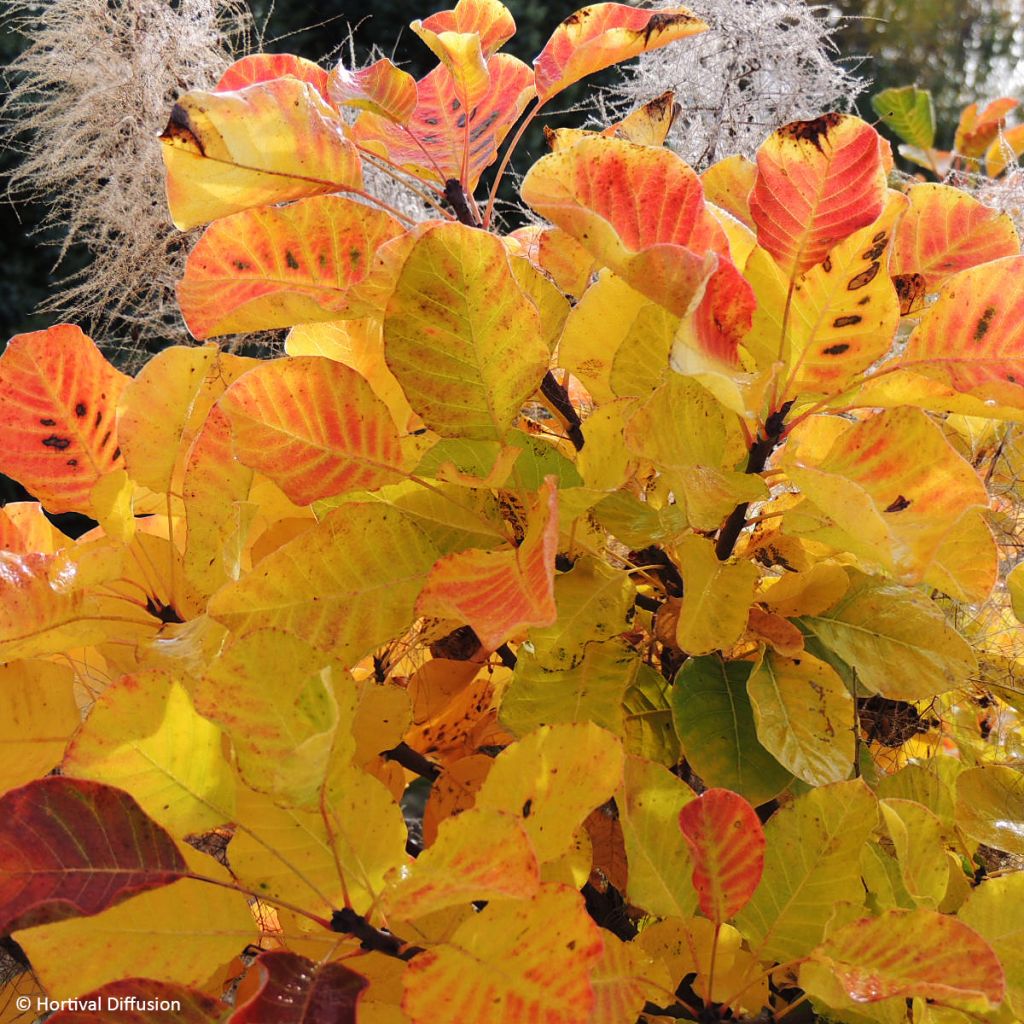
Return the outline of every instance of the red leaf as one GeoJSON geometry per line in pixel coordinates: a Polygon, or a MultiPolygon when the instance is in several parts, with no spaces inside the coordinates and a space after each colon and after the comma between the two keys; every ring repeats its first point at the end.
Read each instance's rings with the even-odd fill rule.
{"type": "Polygon", "coordinates": [[[58,325],[47,330],[14,336],[0,359],[0,404],[4,412],[0,434],[0,470],[18,480],[52,513],[74,511],[91,514],[91,490],[100,477],[123,463],[116,436],[115,417],[119,394],[129,379],[108,363],[94,343],[75,326],[58,325]]]}
{"type": "Polygon", "coordinates": [[[720,923],[733,917],[746,905],[760,882],[764,863],[765,837],[761,824],[753,807],[743,797],[726,789],[712,788],[683,808],[679,816],[680,827],[694,857],[693,884],[697,891],[701,910],[711,920],[720,923]]]}
{"type": "Polygon", "coordinates": [[[361,993],[368,985],[367,979],[339,963],[331,962],[319,965],[299,955],[281,950],[262,953],[257,960],[263,979],[261,989],[247,1002],[238,1008],[229,1020],[229,1024],[355,1024],[357,1003],[361,993]]]}
{"type": "Polygon", "coordinates": [[[74,917],[94,915],[141,892],[167,885],[187,875],[188,867],[168,833],[146,816],[130,794],[99,783],[63,777],[47,777],[6,793],[0,800],[0,934],[74,917]]]}
{"type": "Polygon", "coordinates": [[[129,978],[110,983],[79,997],[76,1001],[87,1006],[95,1002],[96,1009],[61,1010],[48,1019],[53,1024],[214,1024],[222,1020],[229,1007],[220,1000],[203,992],[182,985],[144,978],[129,978]],[[180,1009],[147,1009],[146,1003],[152,999],[180,1004],[180,1009]]]}
{"type": "Polygon", "coordinates": [[[289,54],[256,53],[238,60],[228,67],[214,88],[215,92],[234,91],[257,83],[285,77],[295,78],[313,86],[324,99],[328,99],[327,85],[328,81],[328,72],[312,61],[289,54]]]}

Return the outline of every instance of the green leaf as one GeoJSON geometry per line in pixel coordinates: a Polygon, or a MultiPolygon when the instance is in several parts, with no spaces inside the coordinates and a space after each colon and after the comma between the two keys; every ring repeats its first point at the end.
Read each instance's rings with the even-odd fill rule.
{"type": "Polygon", "coordinates": [[[680,745],[675,731],[669,697],[671,687],[659,672],[649,665],[641,665],[635,680],[625,693],[623,703],[625,713],[624,726],[624,744],[627,752],[656,762],[670,768],[680,762],[680,745]]]}
{"type": "Polygon", "coordinates": [[[913,86],[886,89],[871,98],[872,107],[886,125],[905,142],[922,149],[930,149],[934,144],[936,127],[935,116],[930,92],[913,86]]]}
{"type": "Polygon", "coordinates": [[[746,687],[752,666],[749,662],[724,662],[716,656],[691,658],[678,673],[670,698],[677,731],[686,759],[707,785],[730,789],[742,795],[755,805],[767,801],[785,789],[792,777],[759,742],[746,687]]]}

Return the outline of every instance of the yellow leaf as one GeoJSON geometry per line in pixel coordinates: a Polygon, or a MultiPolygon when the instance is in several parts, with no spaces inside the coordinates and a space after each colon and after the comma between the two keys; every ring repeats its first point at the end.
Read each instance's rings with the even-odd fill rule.
{"type": "Polygon", "coordinates": [[[416,1024],[460,1024],[481,1019],[481,1013],[496,1024],[509,1024],[528,1019],[542,1019],[548,1024],[587,1024],[595,1000],[589,974],[604,949],[600,931],[586,913],[581,896],[566,886],[545,885],[532,900],[495,901],[458,927],[450,940],[414,957],[405,973],[403,1008],[416,1024]]]}
{"type": "Polygon", "coordinates": [[[879,804],[886,827],[895,848],[904,885],[917,906],[936,910],[946,893],[949,877],[949,866],[944,843],[944,830],[941,822],[927,807],[912,800],[889,798],[880,800],[879,804]]]}
{"type": "Polygon", "coordinates": [[[693,656],[730,648],[740,637],[744,631],[756,581],[759,575],[757,567],[749,561],[731,562],[718,561],[712,541],[691,534],[677,543],[676,554],[684,584],[684,594],[676,634],[678,646],[693,656]]]}
{"type": "Polygon", "coordinates": [[[855,717],[853,700],[844,682],[830,665],[805,653],[788,659],[768,650],[748,680],[747,687],[754,714],[759,740],[778,761],[797,777],[813,786],[843,781],[852,773],[855,756],[855,717]]]}
{"type": "Polygon", "coordinates": [[[985,879],[974,889],[958,912],[957,917],[983,937],[994,949],[1006,973],[1007,995],[1010,1006],[1018,1018],[1024,1015],[1024,921],[1019,912],[1024,893],[1024,874],[1016,872],[1004,876],[985,879]]]}
{"type": "Polygon", "coordinates": [[[675,987],[663,965],[657,964],[637,941],[625,942],[606,930],[602,935],[604,949],[591,974],[594,996],[594,1005],[587,1024],[621,1024],[635,1019],[648,1000],[660,1005],[671,1001],[668,997],[675,987]]]}
{"type": "Polygon", "coordinates": [[[0,666],[0,792],[4,792],[47,774],[60,763],[66,743],[82,720],[73,693],[74,673],[68,666],[42,661],[22,661],[0,666]]]}
{"type": "Polygon", "coordinates": [[[590,723],[546,725],[507,747],[496,759],[476,799],[476,808],[501,811],[521,817],[541,864],[557,859],[570,847],[575,831],[590,812],[610,797],[622,778],[623,755],[621,742],[610,733],[590,723]]]}
{"type": "Polygon", "coordinates": [[[761,583],[768,586],[760,598],[767,607],[778,614],[789,618],[819,614],[832,607],[845,593],[849,586],[849,578],[842,567],[833,563],[820,562],[813,565],[805,572],[787,572],[775,579],[763,578],[761,583]]]}
{"type": "Polygon", "coordinates": [[[1018,770],[1010,765],[981,765],[965,771],[958,776],[956,782],[956,825],[970,837],[1000,850],[1019,855],[1024,853],[1024,789],[1018,770]]]}

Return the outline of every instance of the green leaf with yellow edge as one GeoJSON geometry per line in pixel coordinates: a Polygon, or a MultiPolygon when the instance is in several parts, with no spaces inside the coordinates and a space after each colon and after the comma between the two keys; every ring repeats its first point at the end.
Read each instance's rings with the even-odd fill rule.
{"type": "Polygon", "coordinates": [[[91,515],[93,487],[102,476],[122,464],[116,429],[116,412],[119,395],[130,379],[110,365],[92,340],[74,326],[63,324],[41,331],[17,335],[9,340],[0,358],[0,397],[5,411],[0,431],[0,469],[27,488],[52,513],[75,511],[91,515]]]}
{"type": "Polygon", "coordinates": [[[567,886],[547,883],[531,900],[503,900],[493,902],[458,926],[450,939],[414,957],[403,976],[404,994],[402,1008],[414,1024],[461,1024],[479,1018],[481,1006],[494,1021],[542,1019],[548,1024],[587,1024],[595,999],[589,974],[600,958],[604,947],[599,928],[587,914],[582,897],[567,886]]]}
{"type": "Polygon", "coordinates": [[[613,734],[591,723],[563,723],[542,727],[506,748],[498,756],[477,796],[475,806],[482,810],[498,810],[521,817],[541,864],[557,859],[570,847],[574,832],[590,812],[609,798],[621,782],[624,756],[621,743],[613,734]]]}
{"type": "Polygon", "coordinates": [[[705,205],[699,179],[688,165],[668,150],[642,146],[611,138],[586,137],[573,146],[542,157],[529,171],[520,190],[523,198],[533,209],[581,242],[596,258],[634,288],[678,316],[684,315],[701,287],[718,266],[717,254],[728,256],[727,237],[705,205]]]}
{"type": "Polygon", "coordinates": [[[627,897],[631,903],[644,909],[650,914],[662,917],[689,918],[697,908],[697,895],[691,881],[693,863],[690,851],[678,832],[679,811],[696,797],[694,792],[665,766],[641,757],[628,755],[625,762],[622,784],[616,797],[628,865],[627,897]]]}
{"type": "Polygon", "coordinates": [[[850,590],[834,607],[818,615],[805,617],[801,622],[824,646],[857,672],[858,682],[869,690],[893,699],[914,700],[925,699],[965,685],[977,667],[976,657],[967,642],[947,624],[939,607],[917,591],[850,570],[850,590]]]}
{"type": "Polygon", "coordinates": [[[895,849],[904,886],[917,905],[929,909],[937,909],[946,893],[949,880],[949,865],[944,842],[944,829],[941,821],[927,807],[912,800],[889,798],[880,800],[882,817],[895,849]]]}
{"type": "Polygon", "coordinates": [[[787,383],[780,399],[805,394],[830,394],[842,391],[855,376],[863,372],[889,351],[899,326],[900,312],[896,291],[885,269],[895,224],[908,205],[905,196],[891,192],[880,217],[849,236],[793,282],[762,247],[756,248],[746,264],[745,275],[753,286],[758,301],[752,327],[742,342],[762,368],[782,359],[787,365],[787,383]]]}
{"type": "Polygon", "coordinates": [[[936,128],[935,115],[930,91],[912,86],[884,89],[871,97],[871,105],[884,123],[906,143],[924,149],[934,146],[936,128]]]}
{"type": "Polygon", "coordinates": [[[376,248],[403,231],[399,222],[383,211],[336,195],[311,197],[282,207],[263,207],[231,215],[210,225],[189,255],[178,291],[179,304],[189,330],[196,338],[204,339],[220,335],[287,327],[303,323],[366,316],[375,311],[373,305],[356,294],[355,287],[367,276],[376,248]]]}
{"type": "Polygon", "coordinates": [[[752,217],[756,225],[759,245],[771,254],[787,278],[794,278],[824,260],[829,252],[852,233],[872,223],[882,212],[887,188],[877,131],[857,117],[830,112],[814,120],[793,122],[779,129],[762,144],[757,153],[757,177],[749,200],[752,217]]]}
{"type": "Polygon", "coordinates": [[[909,205],[894,234],[889,270],[900,288],[904,313],[918,312],[924,305],[925,296],[936,291],[958,272],[1001,258],[1019,255],[1020,243],[1012,218],[985,205],[965,191],[943,184],[919,183],[907,190],[909,205]]]}
{"type": "Polygon", "coordinates": [[[630,646],[618,639],[588,643],[579,659],[568,663],[549,666],[537,655],[527,653],[520,647],[512,681],[501,699],[500,722],[516,736],[524,736],[539,726],[560,723],[589,721],[621,737],[624,733],[624,698],[629,687],[635,683],[641,668],[640,657],[630,646]]]}
{"type": "Polygon", "coordinates": [[[592,556],[586,555],[578,559],[571,570],[556,577],[554,587],[558,618],[553,625],[531,629],[528,638],[538,664],[547,669],[565,669],[579,663],[589,643],[609,638],[625,631],[635,596],[635,587],[626,573],[592,556]]]}
{"type": "Polygon", "coordinates": [[[855,753],[855,715],[853,699],[843,681],[832,667],[804,652],[799,657],[787,658],[769,650],[748,678],[747,687],[760,742],[778,761],[798,778],[811,785],[822,785],[847,779],[853,768],[855,753]]]}
{"type": "Polygon", "coordinates": [[[757,805],[777,796],[792,780],[790,773],[777,762],[759,742],[746,687],[753,666],[750,662],[734,661],[727,662],[716,656],[690,658],[677,675],[670,696],[676,730],[685,756],[695,771],[708,785],[731,789],[757,805]]]}
{"type": "Polygon", "coordinates": [[[530,841],[519,818],[496,811],[472,808],[441,821],[435,841],[409,866],[393,873],[383,899],[389,915],[401,920],[411,920],[451,906],[460,906],[479,900],[528,899],[535,895],[540,884],[540,869],[530,841]]]}
{"type": "Polygon", "coordinates": [[[1024,297],[1022,278],[1024,256],[1008,256],[959,272],[944,285],[936,302],[928,308],[902,354],[894,365],[976,398],[1017,409],[1024,408],[1024,320],[1020,313],[1024,297]]]}
{"type": "Polygon", "coordinates": [[[403,631],[412,618],[416,599],[438,554],[421,530],[401,513],[382,504],[359,503],[339,507],[316,526],[267,556],[254,570],[236,583],[226,584],[210,601],[208,614],[236,634],[270,626],[287,630],[319,650],[328,651],[343,664],[352,665],[369,651],[403,631]]]}
{"type": "Polygon", "coordinates": [[[861,906],[864,892],[858,864],[859,851],[878,821],[877,800],[864,782],[858,779],[817,788],[798,797],[775,813],[766,824],[767,852],[762,882],[751,901],[734,922],[759,958],[785,961],[808,954],[822,938],[836,903],[844,900],[861,906]]]}
{"type": "Polygon", "coordinates": [[[43,661],[15,661],[0,667],[0,794],[46,775],[60,763],[67,741],[82,722],[74,695],[74,673],[69,666],[43,661]]]}
{"type": "Polygon", "coordinates": [[[633,683],[627,689],[622,701],[624,710],[623,731],[624,745],[627,753],[671,767],[679,763],[680,757],[679,741],[675,731],[669,699],[671,685],[653,666],[642,664],[633,683]]]}
{"type": "Polygon", "coordinates": [[[400,479],[405,465],[399,435],[388,410],[359,373],[337,361],[309,355],[263,362],[231,384],[218,406],[231,419],[233,447],[239,461],[273,480],[295,504],[302,505],[346,491],[371,490],[400,479]]]}
{"type": "Polygon", "coordinates": [[[690,534],[676,544],[676,556],[685,588],[676,631],[677,646],[691,655],[701,655],[730,648],[742,636],[753,597],[754,586],[759,576],[758,568],[750,561],[723,562],[718,559],[712,541],[690,534]]]}
{"type": "Polygon", "coordinates": [[[197,712],[219,725],[231,737],[239,774],[252,789],[274,795],[282,805],[317,805],[340,717],[335,689],[355,692],[355,684],[347,674],[332,678],[329,655],[317,652],[299,639],[279,629],[260,629],[239,637],[231,637],[204,673],[190,687],[197,712]]]}
{"type": "Polygon", "coordinates": [[[549,351],[541,336],[541,319],[537,307],[515,279],[507,249],[498,237],[463,225],[434,223],[422,229],[404,262],[383,318],[386,362],[404,389],[411,405],[429,427],[444,436],[503,440],[524,402],[537,390],[548,367],[549,351]]]}
{"type": "Polygon", "coordinates": [[[928,415],[914,408],[887,410],[844,428],[832,417],[812,417],[793,433],[783,458],[787,474],[826,519],[818,529],[804,529],[808,522],[817,522],[810,513],[803,521],[799,505],[786,532],[806,534],[870,560],[909,584],[920,581],[947,535],[967,509],[987,507],[990,498],[976,471],[956,451],[928,415]]]}
{"type": "Polygon", "coordinates": [[[957,918],[970,927],[989,943],[997,955],[1005,972],[1008,1004],[1019,1019],[1024,1013],[1024,920],[1020,913],[1021,902],[1024,898],[1024,873],[1013,872],[1006,875],[984,879],[969,895],[957,914],[957,918]]]}
{"type": "Polygon", "coordinates": [[[17,942],[31,959],[33,971],[52,999],[69,999],[113,981],[135,977],[202,987],[219,965],[228,962],[250,943],[258,942],[260,933],[243,892],[232,891],[230,874],[210,857],[183,846],[182,851],[190,871],[225,882],[226,887],[186,878],[163,888],[142,894],[91,917],[71,919],[15,932],[17,942]]]}
{"type": "Polygon", "coordinates": [[[125,676],[107,688],[95,703],[85,723],[69,745],[62,767],[66,775],[99,781],[128,791],[151,817],[179,837],[208,830],[231,819],[234,808],[234,776],[223,754],[220,728],[196,713],[184,687],[166,672],[154,671],[125,676]]]}
{"type": "Polygon", "coordinates": [[[167,198],[174,224],[182,231],[251,208],[322,194],[362,189],[361,162],[354,146],[345,137],[343,122],[316,90],[295,78],[281,77],[234,91],[212,93],[197,91],[186,93],[175,105],[161,139],[167,175],[167,198]]]}
{"type": "Polygon", "coordinates": [[[957,919],[928,910],[901,911],[892,909],[876,917],[861,918],[834,930],[811,955],[810,964],[823,971],[800,969],[800,984],[813,996],[822,996],[831,1006],[842,1005],[848,998],[858,1005],[893,997],[918,997],[981,1012],[997,1007],[1005,996],[1004,972],[994,951],[981,936],[957,919]]]}
{"type": "Polygon", "coordinates": [[[965,770],[956,779],[955,821],[958,827],[971,838],[1011,854],[1024,855],[1024,784],[1016,766],[986,764],[965,770]]]}

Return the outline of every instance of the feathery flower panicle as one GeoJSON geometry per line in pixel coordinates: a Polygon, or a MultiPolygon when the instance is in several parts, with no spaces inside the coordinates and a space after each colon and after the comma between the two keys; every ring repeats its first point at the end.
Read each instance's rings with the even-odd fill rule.
{"type": "MultiPolygon", "coordinates": [[[[833,60],[837,55],[826,7],[809,5],[801,0],[693,0],[685,5],[710,25],[708,32],[644,55],[623,71],[623,81],[611,90],[611,102],[620,115],[671,89],[681,110],[667,142],[693,167],[702,170],[719,159],[737,153],[752,157],[765,138],[778,127],[793,120],[813,118],[828,110],[849,110],[866,84],[833,60]]],[[[655,0],[654,8],[676,6],[673,0],[655,0]]]]}
{"type": "Polygon", "coordinates": [[[88,328],[108,348],[137,348],[149,339],[183,340],[185,333],[175,299],[175,285],[195,236],[178,232],[170,223],[164,189],[164,172],[158,138],[175,98],[191,89],[211,88],[227,65],[247,48],[251,22],[244,0],[47,0],[6,0],[8,24],[29,40],[29,45],[5,70],[8,94],[0,109],[2,142],[22,155],[7,184],[10,198],[38,200],[48,207],[43,227],[61,229],[61,259],[73,244],[84,245],[92,257],[87,267],[65,279],[64,288],[43,307],[88,328]]]}

